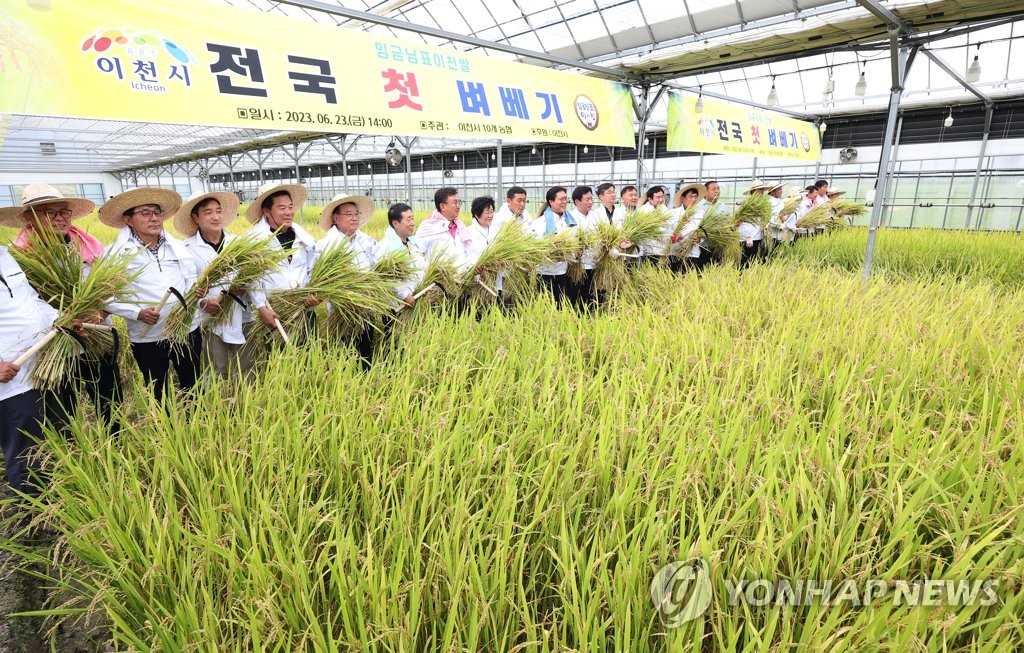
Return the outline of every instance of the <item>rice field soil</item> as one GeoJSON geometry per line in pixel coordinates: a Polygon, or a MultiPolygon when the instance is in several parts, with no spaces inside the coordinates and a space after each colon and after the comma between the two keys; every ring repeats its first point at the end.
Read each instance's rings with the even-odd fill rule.
{"type": "Polygon", "coordinates": [[[60,536],[52,550],[4,544],[46,567],[63,600],[51,607],[55,618],[105,618],[115,647],[125,650],[623,651],[806,650],[1003,651],[1024,648],[1024,420],[1024,292],[1006,255],[1022,260],[1019,238],[959,235],[979,259],[965,266],[956,246],[936,247],[933,234],[882,233],[878,277],[866,289],[842,262],[860,236],[855,231],[806,240],[743,273],[724,267],[682,277],[658,268],[638,272],[639,293],[621,297],[605,310],[580,316],[540,297],[509,312],[487,311],[480,317],[428,311],[401,332],[391,351],[364,374],[351,348],[328,342],[273,353],[255,382],[230,388],[212,381],[165,413],[138,389],[131,393],[129,429],[114,442],[82,419],[70,441],[51,437],[52,491],[34,513],[60,536]],[[852,600],[760,601],[782,585],[808,581],[890,590],[862,605],[852,600]],[[667,564],[698,561],[705,576],[668,602],[689,604],[686,621],[652,600],[652,585],[667,564]],[[945,581],[974,590],[954,599],[919,594],[945,581]]]}

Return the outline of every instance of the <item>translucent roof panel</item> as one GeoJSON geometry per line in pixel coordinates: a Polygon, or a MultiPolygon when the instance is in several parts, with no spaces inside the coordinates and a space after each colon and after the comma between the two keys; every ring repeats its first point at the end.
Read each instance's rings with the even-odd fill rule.
{"type": "MultiPolygon", "coordinates": [[[[435,35],[383,25],[363,17],[341,16],[279,0],[209,0],[241,8],[326,25],[336,25],[505,59],[514,58],[549,67],[554,63],[494,48],[503,45],[643,75],[654,84],[665,82],[695,90],[701,87],[739,100],[765,103],[774,80],[781,108],[812,116],[881,110],[889,100],[889,67],[884,25],[856,0],[565,0],[556,4],[546,0],[319,0],[318,4],[352,10],[445,32],[435,35]],[[861,97],[854,90],[862,70],[868,87],[861,97]],[[474,45],[455,40],[468,35],[493,45],[474,45]],[[833,92],[824,92],[831,78],[833,92]]],[[[307,140],[314,135],[198,126],[175,126],[111,121],[11,116],[0,154],[0,169],[119,170],[187,156],[201,157],[239,144],[307,140]],[[56,144],[56,154],[43,154],[40,143],[56,144]]],[[[884,0],[884,5],[938,38],[927,45],[933,55],[964,75],[976,54],[982,67],[977,89],[995,99],[1024,96],[1024,72],[1010,64],[1024,59],[1024,25],[1009,18],[1024,14],[1020,0],[884,0]],[[966,33],[957,24],[998,16],[1003,23],[966,33]]],[[[918,55],[905,83],[904,106],[956,104],[976,99],[923,52],[918,55]]],[[[386,137],[363,137],[349,154],[354,159],[380,156],[386,137]]],[[[304,162],[337,161],[338,151],[324,140],[305,149],[304,162]]],[[[422,138],[416,150],[471,147],[471,143],[422,138]]],[[[665,125],[665,102],[654,107],[653,125],[665,125]]],[[[276,153],[283,161],[266,161],[266,165],[287,165],[287,155],[276,153]]],[[[567,64],[557,66],[575,72],[584,70],[567,64]]]]}

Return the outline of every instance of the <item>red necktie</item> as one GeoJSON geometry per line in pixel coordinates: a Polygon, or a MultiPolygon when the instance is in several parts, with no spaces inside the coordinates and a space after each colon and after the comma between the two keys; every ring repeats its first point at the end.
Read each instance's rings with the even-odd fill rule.
{"type": "Polygon", "coordinates": [[[448,230],[453,239],[456,237],[457,229],[457,225],[455,221],[451,221],[448,230]]]}

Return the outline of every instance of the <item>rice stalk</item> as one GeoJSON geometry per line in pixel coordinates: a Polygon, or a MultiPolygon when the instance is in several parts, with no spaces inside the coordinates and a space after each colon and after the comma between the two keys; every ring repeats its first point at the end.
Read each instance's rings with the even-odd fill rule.
{"type": "Polygon", "coordinates": [[[742,256],[742,248],[736,229],[736,219],[717,203],[708,207],[702,220],[699,229],[705,240],[706,246],[712,254],[724,263],[738,266],[742,256]]]}
{"type": "Polygon", "coordinates": [[[84,348],[89,355],[98,355],[110,351],[114,340],[109,332],[91,331],[87,337],[79,337],[73,330],[73,321],[92,319],[104,313],[105,307],[112,302],[129,300],[129,285],[137,275],[128,272],[129,256],[122,254],[112,254],[95,259],[91,265],[87,266],[74,246],[65,242],[60,234],[45,230],[35,230],[31,244],[25,251],[10,247],[10,252],[42,299],[59,311],[54,327],[58,329],[58,335],[36,354],[32,377],[37,389],[53,389],[63,384],[65,380],[77,374],[78,354],[84,348]]]}
{"type": "MultiPolygon", "coordinates": [[[[233,239],[223,247],[198,276],[194,285],[184,292],[184,303],[176,302],[164,320],[164,327],[167,340],[174,346],[183,346],[187,342],[199,304],[198,289],[203,289],[207,298],[213,290],[221,287],[248,288],[274,270],[287,255],[287,251],[268,246],[274,236],[261,239],[248,236],[242,236],[233,239]]],[[[228,307],[222,307],[217,320],[207,323],[208,328],[227,319],[228,307]]]]}

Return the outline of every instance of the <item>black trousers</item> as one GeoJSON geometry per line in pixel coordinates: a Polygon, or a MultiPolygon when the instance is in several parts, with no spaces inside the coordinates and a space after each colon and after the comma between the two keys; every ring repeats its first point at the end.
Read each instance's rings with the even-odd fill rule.
{"type": "Polygon", "coordinates": [[[187,391],[193,388],[196,383],[200,368],[201,350],[202,346],[200,330],[197,328],[190,333],[185,344],[179,347],[172,347],[169,341],[165,340],[149,343],[131,343],[132,353],[143,375],[146,384],[152,384],[155,397],[159,400],[164,399],[166,379],[171,364],[173,364],[178,377],[178,385],[181,390],[187,391]]]}
{"type": "Polygon", "coordinates": [[[66,423],[66,414],[63,404],[54,392],[43,392],[33,389],[0,401],[0,446],[3,452],[6,475],[6,479],[13,489],[21,492],[34,493],[38,491],[40,479],[33,482],[29,480],[30,472],[39,473],[38,462],[29,461],[27,455],[31,447],[38,443],[42,436],[44,422],[48,421],[57,429],[63,428],[66,423]]]}
{"type": "Polygon", "coordinates": [[[741,269],[747,267],[753,262],[764,259],[764,251],[762,240],[758,239],[759,240],[752,240],[753,244],[751,247],[747,247],[745,242],[741,243],[742,247],[742,252],[740,265],[741,269]]]}
{"type": "Polygon", "coordinates": [[[593,308],[596,303],[593,284],[594,270],[584,270],[584,276],[578,283],[574,283],[566,277],[567,289],[567,295],[572,302],[573,307],[580,311],[588,307],[593,308]]]}
{"type": "Polygon", "coordinates": [[[554,275],[550,275],[538,274],[540,280],[552,294],[554,298],[557,307],[561,309],[566,297],[567,279],[566,274],[554,275]]]}
{"type": "Polygon", "coordinates": [[[120,338],[118,332],[114,330],[112,352],[97,358],[80,357],[78,364],[78,377],[68,381],[58,392],[68,414],[73,415],[77,409],[79,392],[83,389],[88,393],[96,409],[98,415],[110,429],[112,433],[120,432],[120,423],[114,416],[114,409],[121,404],[123,397],[121,378],[118,360],[120,349],[120,338]]]}

